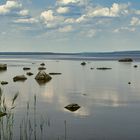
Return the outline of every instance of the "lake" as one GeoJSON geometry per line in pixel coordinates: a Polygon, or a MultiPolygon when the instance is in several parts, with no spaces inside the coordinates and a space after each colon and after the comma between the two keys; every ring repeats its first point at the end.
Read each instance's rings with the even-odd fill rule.
{"type": "Polygon", "coordinates": [[[6,106],[10,108],[12,99],[17,92],[19,94],[15,102],[15,108],[11,111],[13,115],[10,121],[6,116],[1,118],[0,123],[1,127],[0,136],[1,140],[133,140],[138,140],[140,137],[139,129],[140,131],[140,61],[129,63],[121,63],[117,61],[107,61],[86,60],[86,66],[81,66],[81,60],[52,60],[32,58],[2,58],[1,56],[0,63],[6,63],[8,67],[7,71],[0,71],[0,77],[1,81],[7,81],[9,85],[0,85],[5,98],[6,106]],[[42,62],[45,62],[46,73],[55,72],[63,73],[60,75],[53,75],[51,80],[45,84],[40,84],[34,79],[42,62]],[[76,102],[80,107],[76,112],[72,112],[63,107],[76,102]],[[23,82],[13,82],[13,76],[25,74],[28,79],[23,82]],[[23,67],[30,67],[34,75],[30,76],[26,75],[27,71],[23,71],[23,67]],[[97,70],[98,67],[107,67],[113,69],[107,70],[97,70]],[[138,65],[138,68],[134,68],[133,65],[138,65]],[[131,81],[131,85],[127,83],[131,81]]]}

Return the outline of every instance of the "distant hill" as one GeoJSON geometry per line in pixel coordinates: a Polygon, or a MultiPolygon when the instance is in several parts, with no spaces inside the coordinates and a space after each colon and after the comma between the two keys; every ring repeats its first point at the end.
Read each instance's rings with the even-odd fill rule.
{"type": "Polygon", "coordinates": [[[140,51],[120,51],[116,52],[88,52],[74,53],[60,53],[46,52],[0,52],[0,55],[74,55],[85,56],[89,57],[87,56],[113,56],[111,55],[118,56],[129,56],[133,55],[132,56],[136,55],[140,55],[140,51]]]}
{"type": "Polygon", "coordinates": [[[117,60],[117,59],[129,57],[134,59],[136,60],[140,60],[140,51],[120,51],[116,52],[89,52],[73,53],[61,53],[45,52],[0,52],[0,57],[3,58],[7,58],[5,57],[12,58],[32,58],[49,59],[76,59],[83,60],[81,59],[85,60],[88,59],[88,60],[92,59],[93,61],[93,59],[100,60],[117,60]]]}

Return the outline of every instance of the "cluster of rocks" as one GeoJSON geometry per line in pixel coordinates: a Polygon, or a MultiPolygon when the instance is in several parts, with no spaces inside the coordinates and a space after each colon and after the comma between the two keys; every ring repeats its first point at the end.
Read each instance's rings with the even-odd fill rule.
{"type": "MultiPolygon", "coordinates": [[[[35,77],[35,79],[39,84],[43,84],[50,81],[52,78],[50,75],[59,75],[62,73],[58,73],[52,72],[48,74],[43,70],[46,70],[45,66],[44,68],[45,64],[46,63],[41,63],[39,68],[38,69],[39,71],[35,77]]],[[[15,82],[19,81],[23,81],[27,80],[27,77],[24,75],[18,75],[14,77],[13,78],[14,83],[15,82]]],[[[0,64],[0,70],[7,70],[7,65],[5,64],[0,64]]],[[[5,85],[9,83],[6,81],[1,81],[1,83],[0,81],[1,85],[5,85]]],[[[28,67],[24,67],[23,70],[26,71],[27,71],[32,69],[28,67]]],[[[35,75],[31,72],[27,72],[26,75],[30,76],[35,75]]]]}

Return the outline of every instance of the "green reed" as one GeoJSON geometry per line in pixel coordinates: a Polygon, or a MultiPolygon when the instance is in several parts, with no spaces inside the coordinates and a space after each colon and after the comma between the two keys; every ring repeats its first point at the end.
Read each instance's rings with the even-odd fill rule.
{"type": "MultiPolygon", "coordinates": [[[[36,95],[34,95],[33,99],[32,97],[32,102],[28,101],[26,105],[26,110],[24,114],[23,118],[20,123],[19,126],[19,140],[44,140],[46,134],[48,129],[50,129],[50,127],[52,127],[51,119],[48,117],[47,118],[42,115],[41,114],[37,114],[37,103],[38,100],[36,95]],[[37,115],[39,115],[39,117],[40,119],[37,118],[37,115]],[[32,115],[33,112],[33,117],[32,115]]],[[[15,113],[14,115],[15,103],[19,95],[17,92],[11,100],[11,102],[10,107],[8,107],[6,99],[0,87],[0,140],[14,140],[14,136],[15,134],[13,133],[14,127],[14,123],[17,127],[16,120],[14,119],[15,113]]],[[[60,140],[67,140],[67,123],[65,119],[64,124],[64,133],[63,137],[59,136],[56,136],[56,139],[60,140]]],[[[17,131],[18,133],[18,130],[16,130],[17,131]]]]}
{"type": "Polygon", "coordinates": [[[4,95],[1,88],[0,89],[0,139],[5,140],[12,140],[13,136],[13,132],[14,116],[13,110],[16,106],[15,107],[15,102],[19,94],[20,93],[16,93],[12,99],[11,98],[11,103],[10,107],[8,107],[5,96],[4,95]]]}

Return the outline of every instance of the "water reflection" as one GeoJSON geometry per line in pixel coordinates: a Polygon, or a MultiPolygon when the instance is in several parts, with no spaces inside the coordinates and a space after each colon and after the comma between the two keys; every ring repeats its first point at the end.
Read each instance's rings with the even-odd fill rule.
{"type": "Polygon", "coordinates": [[[69,131],[67,134],[67,140],[72,140],[78,139],[82,140],[89,139],[104,139],[100,136],[105,136],[106,140],[112,137],[117,139],[118,134],[122,135],[122,138],[128,138],[127,135],[131,138],[137,134],[140,127],[135,124],[139,124],[140,110],[139,112],[140,102],[140,95],[139,93],[140,89],[139,84],[140,80],[139,69],[135,70],[131,66],[126,64],[124,65],[117,62],[111,62],[113,61],[105,62],[100,61],[87,63],[87,64],[84,68],[80,66],[80,61],[61,61],[58,63],[55,61],[47,61],[47,73],[57,70],[63,74],[58,76],[53,76],[51,81],[43,85],[38,84],[34,78],[38,71],[38,66],[41,62],[36,62],[36,64],[30,66],[34,75],[30,77],[23,83],[19,82],[14,83],[12,80],[13,77],[18,74],[26,74],[22,69],[22,64],[18,67],[13,67],[13,65],[17,65],[13,62],[11,66],[9,65],[8,69],[5,73],[0,73],[1,79],[6,79],[10,83],[2,87],[4,91],[7,103],[7,105],[11,103],[11,99],[14,94],[19,91],[19,98],[16,102],[15,117],[14,138],[18,140],[20,136],[17,130],[22,123],[27,121],[29,126],[29,120],[33,128],[34,126],[34,117],[36,120],[36,139],[42,138],[44,140],[47,138],[53,140],[60,138],[62,140],[65,138],[64,125],[65,119],[69,131]],[[73,112],[68,111],[63,107],[73,103],[77,104],[82,108],[79,108],[73,112]],[[94,65],[95,68],[103,65],[107,67],[111,67],[113,70],[107,71],[90,70],[90,67],[94,65]],[[124,134],[124,129],[126,129],[126,123],[129,128],[128,132],[124,134]],[[36,94],[36,109],[34,106],[34,98],[36,94]],[[123,125],[121,127],[117,126],[118,122],[123,125]],[[131,81],[132,85],[127,85],[128,81],[131,81]],[[132,130],[136,127],[138,128],[136,131],[132,130]],[[94,134],[90,133],[94,129],[94,134]],[[126,122],[132,122],[131,125],[126,122]],[[84,133],[77,134],[82,131],[84,133]],[[49,132],[46,135],[45,132],[49,132]],[[36,119],[35,116],[35,112],[36,114],[36,119]]]}

